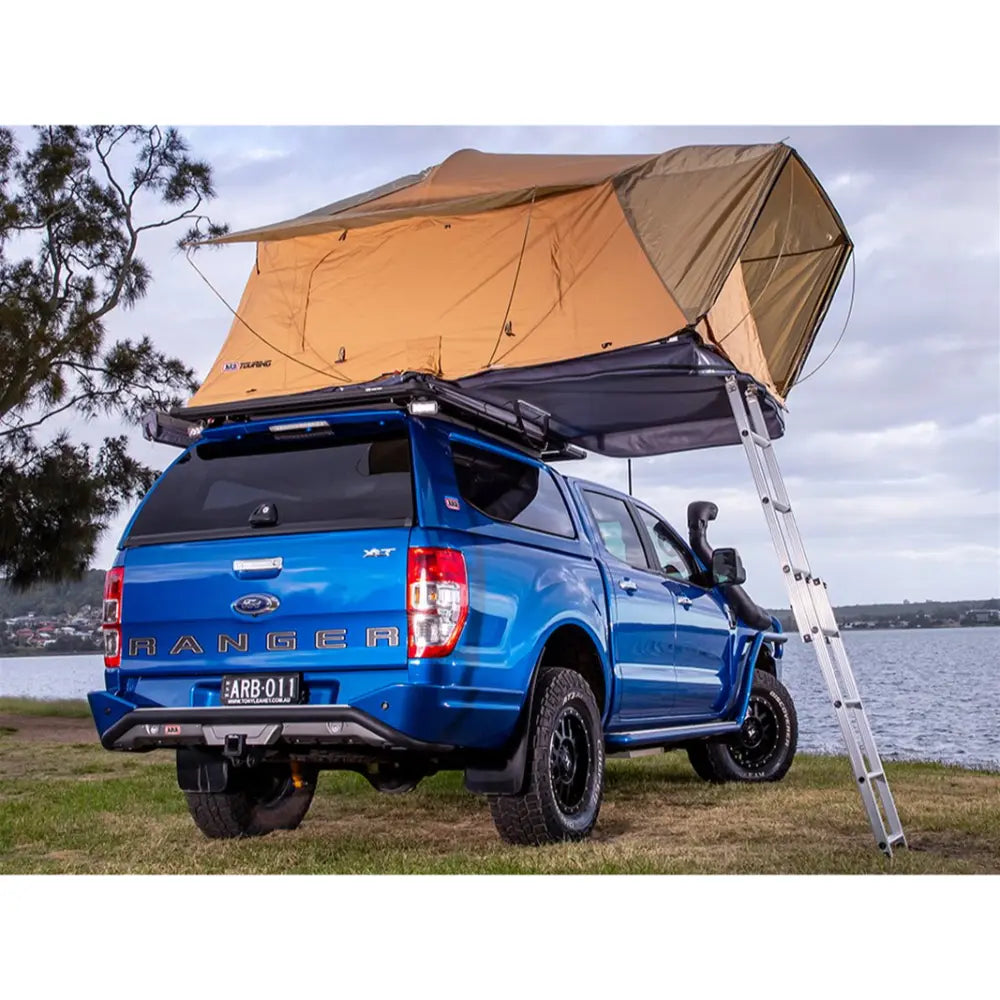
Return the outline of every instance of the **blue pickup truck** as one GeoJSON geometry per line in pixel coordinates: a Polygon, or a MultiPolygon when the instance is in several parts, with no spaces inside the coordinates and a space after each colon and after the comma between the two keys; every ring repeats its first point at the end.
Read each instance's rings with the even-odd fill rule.
{"type": "Polygon", "coordinates": [[[423,402],[224,422],[200,429],[144,499],[125,530],[104,594],[106,689],[88,696],[103,746],[112,751],[175,750],[178,780],[198,828],[210,838],[242,837],[297,827],[309,808],[321,769],[353,769],[382,792],[402,792],[440,769],[464,769],[467,788],[487,796],[498,834],[509,843],[536,844],[589,836],[602,801],[606,755],[630,756],[656,748],[682,748],[705,781],[775,781],[785,776],[796,750],[795,706],[777,675],[784,638],[777,623],[742,591],[743,569],[735,549],[711,549],[705,532],[717,509],[706,501],[689,505],[687,543],[650,506],[610,488],[557,473],[540,450],[423,402]]]}

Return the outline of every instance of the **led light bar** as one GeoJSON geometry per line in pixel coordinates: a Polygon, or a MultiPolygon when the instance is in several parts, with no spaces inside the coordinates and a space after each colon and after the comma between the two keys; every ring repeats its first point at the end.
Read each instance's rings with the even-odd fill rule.
{"type": "Polygon", "coordinates": [[[316,420],[303,422],[269,425],[268,430],[273,433],[281,433],[303,431],[310,431],[323,428],[328,429],[330,426],[329,422],[324,420],[316,420]]]}

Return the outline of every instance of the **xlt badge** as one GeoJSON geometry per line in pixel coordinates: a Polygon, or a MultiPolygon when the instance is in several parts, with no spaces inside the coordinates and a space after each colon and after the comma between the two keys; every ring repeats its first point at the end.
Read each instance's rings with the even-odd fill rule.
{"type": "Polygon", "coordinates": [[[241,614],[256,617],[270,613],[279,608],[280,602],[276,596],[268,594],[250,594],[242,597],[233,602],[231,606],[234,611],[241,614]]]}

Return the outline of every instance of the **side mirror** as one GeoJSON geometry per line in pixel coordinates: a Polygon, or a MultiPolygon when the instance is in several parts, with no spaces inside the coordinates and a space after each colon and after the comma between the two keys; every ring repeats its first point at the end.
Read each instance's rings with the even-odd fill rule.
{"type": "Polygon", "coordinates": [[[732,548],[715,549],[712,556],[711,571],[713,585],[719,586],[743,584],[746,579],[746,573],[740,557],[736,549],[732,548]]]}

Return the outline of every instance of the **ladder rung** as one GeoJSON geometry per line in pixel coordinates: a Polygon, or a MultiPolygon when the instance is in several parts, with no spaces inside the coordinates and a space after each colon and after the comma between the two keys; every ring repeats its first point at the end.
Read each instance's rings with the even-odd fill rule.
{"type": "Polygon", "coordinates": [[[905,834],[902,830],[896,833],[891,835],[886,839],[889,846],[893,846],[895,843],[904,842],[905,840],[905,834]]]}
{"type": "Polygon", "coordinates": [[[874,780],[880,779],[884,779],[885,775],[883,770],[877,770],[875,771],[867,772],[866,775],[869,781],[874,780]]]}
{"type": "Polygon", "coordinates": [[[824,628],[821,630],[823,635],[831,638],[840,636],[840,631],[835,628],[824,628]]]}
{"type": "Polygon", "coordinates": [[[760,448],[770,448],[772,443],[770,439],[751,430],[749,433],[751,438],[760,448]]]}
{"type": "Polygon", "coordinates": [[[781,513],[787,513],[791,512],[791,508],[790,504],[786,504],[776,500],[772,500],[771,502],[774,509],[781,513]]]}
{"type": "Polygon", "coordinates": [[[844,707],[848,708],[861,709],[862,707],[862,703],[860,699],[844,699],[843,702],[844,707]]]}

